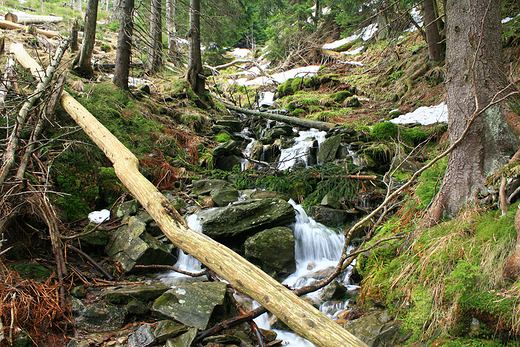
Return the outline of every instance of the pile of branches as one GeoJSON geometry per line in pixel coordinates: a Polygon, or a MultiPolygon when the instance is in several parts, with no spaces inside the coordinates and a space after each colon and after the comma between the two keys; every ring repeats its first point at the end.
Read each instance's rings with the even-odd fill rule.
{"type": "Polygon", "coordinates": [[[22,332],[29,336],[33,341],[35,345],[61,345],[56,339],[65,339],[65,328],[64,324],[67,320],[67,313],[60,305],[59,293],[60,287],[52,276],[43,283],[28,279],[23,279],[15,272],[3,268],[0,272],[2,279],[0,286],[0,346],[10,346],[22,332]]]}

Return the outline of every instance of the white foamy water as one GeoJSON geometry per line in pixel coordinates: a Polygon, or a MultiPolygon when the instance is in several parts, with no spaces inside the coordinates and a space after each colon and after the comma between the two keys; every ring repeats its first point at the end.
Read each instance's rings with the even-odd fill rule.
{"type": "Polygon", "coordinates": [[[309,152],[316,142],[318,146],[325,140],[326,132],[315,129],[311,129],[307,131],[300,131],[298,136],[294,138],[295,142],[294,145],[286,149],[282,149],[278,165],[278,170],[285,170],[294,167],[297,162],[302,162],[306,168],[309,166],[309,152]]]}

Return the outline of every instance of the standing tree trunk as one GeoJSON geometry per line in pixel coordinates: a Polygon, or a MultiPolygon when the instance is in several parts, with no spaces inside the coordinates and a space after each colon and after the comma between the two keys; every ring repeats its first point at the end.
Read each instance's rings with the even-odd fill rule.
{"type": "MultiPolygon", "coordinates": [[[[494,97],[508,85],[502,70],[501,13],[501,5],[499,0],[448,0],[446,5],[447,25],[446,79],[449,135],[451,143],[459,139],[473,116],[488,106],[494,97]]],[[[450,156],[444,179],[431,211],[433,222],[439,221],[444,211],[448,216],[455,216],[465,204],[476,202],[479,195],[487,195],[485,184],[487,176],[506,163],[516,151],[518,143],[518,135],[508,121],[513,117],[513,113],[509,113],[505,102],[500,102],[493,105],[477,116],[463,139],[453,151],[450,156]]]]}
{"type": "Polygon", "coordinates": [[[165,22],[167,35],[168,45],[168,56],[170,57],[174,56],[177,51],[177,47],[176,36],[177,36],[175,22],[176,4],[176,0],[166,0],[166,20],[165,22]]]}
{"type": "Polygon", "coordinates": [[[82,47],[79,53],[76,57],[73,63],[73,70],[81,76],[92,79],[93,75],[92,63],[91,63],[93,48],[94,48],[96,31],[96,25],[98,6],[98,0],[88,0],[85,18],[85,27],[82,45],[82,47]]]}
{"type": "Polygon", "coordinates": [[[436,18],[434,2],[435,0],[423,0],[423,4],[425,27],[425,31],[427,40],[429,56],[430,61],[440,61],[442,57],[442,47],[440,43],[441,39],[436,21],[436,18]]]}
{"type": "Polygon", "coordinates": [[[201,52],[200,45],[201,45],[200,38],[200,0],[190,0],[189,25],[188,39],[189,41],[189,57],[186,77],[196,95],[202,95],[205,90],[205,81],[203,77],[203,72],[201,52]]]}
{"type": "Polygon", "coordinates": [[[149,74],[153,74],[162,64],[162,34],[161,11],[161,0],[151,0],[151,11],[150,32],[151,42],[150,46],[148,50],[146,69],[149,74]]]}
{"type": "Polygon", "coordinates": [[[133,31],[133,18],[134,0],[125,0],[118,3],[124,7],[119,10],[120,14],[117,50],[116,55],[115,68],[113,80],[114,84],[125,90],[129,90],[128,83],[129,69],[131,54],[131,43],[133,31]]]}
{"type": "Polygon", "coordinates": [[[75,5],[76,10],[80,11],[81,13],[82,9],[82,0],[76,0],[76,7],[75,5]]]}

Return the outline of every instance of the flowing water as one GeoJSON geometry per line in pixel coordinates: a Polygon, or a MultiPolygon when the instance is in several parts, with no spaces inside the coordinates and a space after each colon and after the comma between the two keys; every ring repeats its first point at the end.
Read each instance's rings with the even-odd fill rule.
{"type": "Polygon", "coordinates": [[[326,132],[315,129],[311,129],[306,131],[300,131],[297,137],[294,138],[295,142],[294,145],[286,149],[282,149],[277,169],[282,171],[294,167],[298,162],[300,166],[308,167],[315,163],[311,163],[311,149],[314,148],[318,150],[321,143],[325,140],[326,132]]]}
{"type": "MultiPolygon", "coordinates": [[[[297,288],[311,284],[325,277],[333,271],[341,254],[344,242],[344,236],[315,221],[307,215],[301,206],[290,200],[296,212],[295,222],[291,226],[295,239],[295,249],[296,271],[282,283],[294,288],[297,288]]],[[[320,306],[320,310],[333,319],[336,313],[344,309],[348,301],[333,301],[321,303],[321,290],[307,295],[309,299],[320,306]]],[[[313,344],[291,332],[276,330],[279,339],[284,339],[284,346],[297,347],[313,347],[313,344]]],[[[190,272],[201,272],[201,263],[190,256],[179,250],[179,257],[175,267],[190,272]]],[[[185,219],[192,230],[203,232],[198,217],[194,214],[185,219]]],[[[351,267],[349,267],[337,280],[349,289],[354,289],[350,282],[351,267]]],[[[270,329],[269,316],[267,313],[254,320],[262,329],[270,329]]],[[[168,280],[162,279],[167,283],[183,280],[186,276],[174,272],[167,275],[168,280]]],[[[252,308],[259,305],[255,302],[249,302],[252,308]]]]}

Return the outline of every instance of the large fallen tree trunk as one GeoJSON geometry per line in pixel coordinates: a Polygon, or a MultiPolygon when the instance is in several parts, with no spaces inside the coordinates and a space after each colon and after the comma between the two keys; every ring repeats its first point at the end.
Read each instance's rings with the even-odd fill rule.
{"type": "Polygon", "coordinates": [[[226,280],[237,290],[250,296],[289,326],[294,332],[319,346],[327,347],[366,346],[363,342],[351,334],[308,303],[302,300],[289,290],[233,251],[201,233],[189,229],[183,219],[169,202],[152,183],[147,180],[138,170],[138,159],[86,109],[67,92],[63,92],[60,102],[66,111],[84,130],[87,134],[112,162],[117,176],[125,186],[155,220],[163,232],[176,246],[197,259],[210,269],[226,280]]]}
{"type": "MultiPolygon", "coordinates": [[[[22,25],[18,24],[8,21],[4,20],[0,20],[0,28],[5,29],[20,30],[24,30],[27,28],[22,25]]],[[[35,32],[44,36],[51,38],[59,36],[59,32],[55,31],[42,30],[42,29],[35,28],[35,32]]]]}
{"type": "Polygon", "coordinates": [[[260,112],[249,110],[232,105],[227,103],[223,103],[225,107],[231,110],[242,113],[255,116],[261,116],[261,117],[274,120],[292,125],[301,126],[309,128],[315,128],[319,130],[327,131],[334,128],[335,124],[331,123],[299,118],[264,112],[260,112]]]}
{"type": "Polygon", "coordinates": [[[63,17],[54,16],[36,15],[29,14],[23,13],[19,13],[15,14],[10,12],[5,15],[5,20],[10,21],[15,23],[28,24],[34,24],[57,23],[63,21],[63,17]]]}

